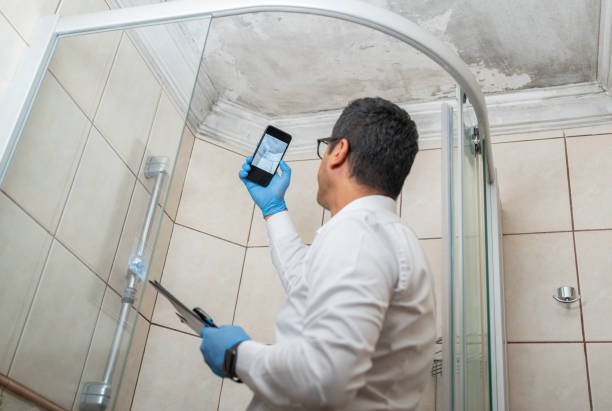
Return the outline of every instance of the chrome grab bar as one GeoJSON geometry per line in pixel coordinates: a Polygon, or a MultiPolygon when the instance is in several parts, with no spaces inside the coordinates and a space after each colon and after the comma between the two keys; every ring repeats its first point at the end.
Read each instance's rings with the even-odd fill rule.
{"type": "Polygon", "coordinates": [[[109,405],[112,389],[112,380],[121,345],[124,329],[127,324],[130,308],[135,299],[137,280],[145,280],[148,271],[145,255],[159,197],[165,176],[169,173],[169,158],[164,156],[152,157],[147,158],[144,173],[146,179],[155,178],[154,188],[151,196],[141,234],[138,241],[135,252],[130,258],[128,262],[127,276],[128,284],[122,295],[122,304],[112,344],[109,352],[102,382],[85,382],[81,395],[79,409],[83,411],[104,410],[109,405]]]}

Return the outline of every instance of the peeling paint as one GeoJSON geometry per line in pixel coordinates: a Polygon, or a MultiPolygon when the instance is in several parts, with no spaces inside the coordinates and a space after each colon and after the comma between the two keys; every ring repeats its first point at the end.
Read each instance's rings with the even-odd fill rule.
{"type": "Polygon", "coordinates": [[[445,13],[441,14],[429,19],[423,20],[418,20],[418,24],[422,27],[429,31],[434,33],[439,32],[443,33],[446,32],[448,25],[450,21],[453,10],[449,8],[445,13]]]}
{"type": "Polygon", "coordinates": [[[499,92],[507,90],[514,90],[522,88],[533,82],[531,78],[528,74],[524,73],[508,75],[495,68],[486,68],[482,62],[477,65],[471,65],[470,68],[478,81],[483,87],[486,87],[489,92],[499,92]]]}

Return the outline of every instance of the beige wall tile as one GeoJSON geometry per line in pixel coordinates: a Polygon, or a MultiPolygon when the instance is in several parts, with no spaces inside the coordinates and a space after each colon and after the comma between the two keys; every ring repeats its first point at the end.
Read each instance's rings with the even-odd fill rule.
{"type": "Polygon", "coordinates": [[[195,138],[189,129],[185,127],[176,161],[176,163],[166,204],[166,211],[172,220],[176,219],[178,208],[182,193],[194,143],[195,138]]]}
{"type": "Polygon", "coordinates": [[[4,195],[0,192],[0,284],[0,300],[2,304],[0,315],[0,373],[6,375],[31,303],[51,242],[51,236],[4,195]]]}
{"type": "MultiPolygon", "coordinates": [[[[144,170],[147,158],[150,156],[167,156],[170,161],[169,172],[172,172],[183,133],[185,121],[185,115],[179,111],[164,91],[162,91],[161,97],[157,108],[150,135],[145,152],[145,155],[140,169],[139,178],[148,190],[152,192],[154,185],[154,179],[146,179],[144,175],[144,170]]],[[[165,193],[168,185],[168,178],[165,178],[161,193],[165,193]]]]}
{"type": "Polygon", "coordinates": [[[55,10],[59,3],[59,0],[32,0],[26,1],[0,0],[0,10],[18,30],[20,34],[24,37],[26,41],[30,42],[41,18],[50,14],[54,14],[55,10]]]}
{"type": "Polygon", "coordinates": [[[503,211],[503,227],[504,233],[520,233],[571,230],[571,223],[564,143],[562,139],[499,144],[493,145],[494,158],[498,174],[501,200],[503,211]]]}
{"type": "Polygon", "coordinates": [[[612,410],[612,392],[610,389],[610,382],[612,379],[612,370],[610,367],[610,358],[612,358],[612,344],[608,343],[601,343],[597,344],[587,344],[587,348],[591,390],[593,402],[593,410],[597,411],[612,410]]]}
{"type": "Polygon", "coordinates": [[[584,351],[582,344],[508,344],[508,351],[509,395],[510,411],[554,410],[578,411],[589,410],[589,404],[584,351]]]}
{"type": "Polygon", "coordinates": [[[503,245],[504,259],[504,277],[507,337],[509,341],[573,341],[582,340],[579,304],[563,304],[555,301],[552,297],[558,287],[565,285],[577,287],[572,237],[571,233],[556,233],[554,234],[541,234],[505,236],[503,245]]]}
{"type": "Polygon", "coordinates": [[[612,341],[612,324],[609,319],[612,311],[612,231],[594,231],[590,232],[575,232],[577,260],[580,279],[585,334],[586,340],[603,340],[612,341]]]}
{"type": "Polygon", "coordinates": [[[243,157],[200,140],[196,140],[194,146],[176,219],[177,223],[241,244],[246,244],[252,212],[254,204],[244,185],[238,177],[238,173],[244,161],[243,157]]]}
{"type": "Polygon", "coordinates": [[[223,383],[218,411],[231,411],[246,410],[253,397],[253,393],[246,384],[238,384],[226,378],[223,383]]]}
{"type": "Polygon", "coordinates": [[[58,230],[58,238],[79,256],[103,278],[108,278],[135,182],[135,177],[96,130],[92,130],[82,158],[58,230]]]}
{"type": "MultiPolygon", "coordinates": [[[[307,161],[300,161],[288,163],[292,170],[291,178],[291,182],[285,196],[285,201],[296,229],[305,244],[311,244],[316,234],[316,230],[322,225],[323,209],[317,202],[317,193],[318,189],[317,176],[320,160],[307,161]]],[[[261,210],[256,205],[249,240],[249,246],[267,246],[265,231],[265,221],[262,216],[261,210]]]]}
{"type": "Polygon", "coordinates": [[[442,216],[441,201],[441,154],[439,150],[428,150],[418,152],[409,175],[407,177],[402,191],[401,216],[415,232],[419,238],[434,238],[441,237],[441,220],[442,216]]]}
{"type": "MultiPolygon", "coordinates": [[[[78,394],[75,398],[73,410],[78,411],[83,385],[87,382],[102,382],[107,362],[107,358],[110,350],[118,321],[121,307],[121,297],[109,288],[107,288],[104,297],[100,313],[97,320],[96,326],[81,379],[78,394]]],[[[149,326],[147,321],[142,317],[137,315],[136,310],[131,310],[124,331],[122,342],[115,370],[111,384],[113,389],[111,401],[115,400],[122,369],[126,354],[128,362],[119,392],[120,397],[116,406],[117,410],[129,410],[145,346],[149,326]],[[129,338],[133,330],[134,334],[131,345],[128,347],[129,338]]]]}
{"type": "Polygon", "coordinates": [[[148,410],[216,410],[218,403],[222,379],[213,374],[203,360],[199,347],[201,338],[155,326],[151,326],[132,408],[133,411],[148,410]]]}
{"type": "Polygon", "coordinates": [[[567,139],[567,148],[575,229],[612,228],[612,183],[612,134],[607,135],[573,138],[567,139]]]}
{"type": "Polygon", "coordinates": [[[273,344],[276,319],[286,295],[275,268],[272,264],[269,247],[248,248],[240,287],[234,323],[243,327],[254,340],[273,344]]]}
{"type": "Polygon", "coordinates": [[[433,275],[434,283],[434,290],[436,302],[436,321],[437,337],[442,337],[443,321],[444,316],[443,310],[447,308],[445,303],[447,300],[446,293],[443,293],[443,266],[442,243],[442,239],[433,239],[429,240],[421,240],[419,241],[424,251],[433,275]]]}
{"type": "MultiPolygon", "coordinates": [[[[127,285],[126,276],[129,259],[134,252],[140,237],[151,195],[145,189],[139,182],[136,186],[131,200],[129,209],[109,279],[109,284],[120,294],[127,285]]],[[[156,245],[149,269],[148,280],[160,280],[172,232],[173,224],[167,215],[163,214],[156,245]]],[[[151,319],[156,293],[154,288],[147,283],[140,305],[140,311],[147,319],[151,319]]],[[[151,255],[155,231],[151,231],[146,250],[146,256],[151,255]]],[[[153,230],[157,229],[157,223],[160,216],[161,208],[157,207],[154,223],[153,230]]],[[[139,302],[141,282],[138,282],[137,289],[137,299],[134,304],[137,308],[139,302]]]]}
{"type": "Polygon", "coordinates": [[[62,406],[68,409],[72,406],[88,351],[91,337],[102,301],[105,285],[95,274],[90,271],[67,250],[56,241],[52,245],[48,261],[19,346],[9,376],[62,406]]]}
{"type": "Polygon", "coordinates": [[[31,403],[7,390],[1,393],[3,398],[2,407],[7,410],[14,411],[42,411],[42,408],[40,408],[33,403],[31,403]]]}
{"type": "Polygon", "coordinates": [[[55,231],[63,208],[91,125],[83,114],[53,77],[47,73],[44,79],[41,88],[15,151],[3,183],[3,189],[51,232],[55,231]]]}
{"type": "Polygon", "coordinates": [[[593,126],[589,127],[585,127],[570,129],[565,129],[565,137],[574,136],[596,135],[598,134],[612,134],[612,124],[607,124],[605,125],[593,126]]]}
{"type": "Polygon", "coordinates": [[[557,130],[551,130],[539,132],[524,134],[526,133],[503,135],[496,135],[492,136],[492,142],[495,143],[505,142],[522,141],[536,140],[558,138],[563,138],[564,134],[562,129],[557,130]]]}
{"type": "MultiPolygon", "coordinates": [[[[244,248],[175,224],[162,278],[162,283],[173,294],[191,308],[198,306],[202,308],[211,315],[217,324],[229,324],[232,320],[241,272],[245,249],[244,248]]],[[[194,333],[190,328],[180,323],[171,304],[164,298],[159,297],[156,303],[152,322],[187,332],[194,333]]]]}
{"type": "Polygon", "coordinates": [[[0,59],[3,63],[0,67],[0,107],[1,107],[15,74],[22,63],[28,46],[24,41],[11,26],[4,16],[0,15],[0,59]]]}
{"type": "Polygon", "coordinates": [[[128,37],[123,34],[117,53],[94,123],[105,137],[109,140],[117,150],[133,172],[138,172],[142,160],[161,90],[158,82],[128,37]]]}
{"type": "Polygon", "coordinates": [[[61,38],[59,39],[52,59],[49,68],[74,99],[86,115],[91,119],[93,118],[101,97],[122,32],[116,31],[100,33],[61,38]]]}

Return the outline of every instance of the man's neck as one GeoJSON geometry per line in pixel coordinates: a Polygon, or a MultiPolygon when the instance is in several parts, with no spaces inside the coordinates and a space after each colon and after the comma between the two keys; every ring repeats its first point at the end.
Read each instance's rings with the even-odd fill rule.
{"type": "Polygon", "coordinates": [[[361,186],[356,187],[352,187],[338,192],[336,196],[332,201],[330,205],[330,212],[332,217],[336,214],[347,205],[352,202],[358,199],[366,196],[375,195],[383,195],[383,193],[378,190],[369,187],[361,186]]]}

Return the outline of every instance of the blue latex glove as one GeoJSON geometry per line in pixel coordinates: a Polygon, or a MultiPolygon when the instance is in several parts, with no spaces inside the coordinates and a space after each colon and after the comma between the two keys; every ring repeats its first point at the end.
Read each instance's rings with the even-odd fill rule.
{"type": "Polygon", "coordinates": [[[240,326],[228,325],[222,325],[218,328],[212,327],[204,327],[199,331],[202,338],[200,349],[207,364],[216,375],[220,377],[227,377],[223,370],[223,366],[226,350],[239,342],[251,339],[240,326]]]}
{"type": "Polygon", "coordinates": [[[248,156],[238,175],[245,185],[255,203],[259,206],[264,217],[283,211],[287,208],[284,200],[284,196],[290,182],[291,170],[284,160],[280,162],[281,176],[277,171],[266,188],[246,179],[247,176],[251,169],[252,156],[248,156]]]}

